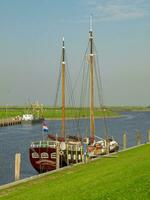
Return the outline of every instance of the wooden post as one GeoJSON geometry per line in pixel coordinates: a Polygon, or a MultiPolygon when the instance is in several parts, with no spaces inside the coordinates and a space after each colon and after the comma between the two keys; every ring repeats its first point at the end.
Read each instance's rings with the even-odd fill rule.
{"type": "Polygon", "coordinates": [[[87,143],[83,143],[83,152],[84,158],[83,156],[84,160],[83,162],[86,163],[87,161],[87,143]]]}
{"type": "Polygon", "coordinates": [[[109,154],[109,142],[106,138],[106,154],[109,154]]]}
{"type": "Polygon", "coordinates": [[[20,173],[21,159],[21,154],[20,153],[16,153],[15,158],[15,181],[19,180],[20,178],[20,173]]]}
{"type": "Polygon", "coordinates": [[[150,142],[150,128],[148,131],[148,142],[150,142]]]}
{"type": "Polygon", "coordinates": [[[123,149],[126,149],[127,147],[127,136],[125,132],[124,131],[123,138],[123,149]]]}
{"type": "Polygon", "coordinates": [[[69,165],[68,152],[68,144],[66,144],[66,150],[67,162],[67,167],[69,165]]]}
{"type": "Polygon", "coordinates": [[[141,132],[138,130],[137,129],[136,136],[136,144],[137,146],[141,144],[141,132]]]}
{"type": "Polygon", "coordinates": [[[59,148],[59,144],[57,142],[56,149],[56,169],[59,169],[60,167],[60,161],[59,148]]]}
{"type": "Polygon", "coordinates": [[[84,158],[83,151],[83,146],[81,146],[81,152],[80,150],[81,154],[81,162],[84,162],[84,158]]]}
{"type": "Polygon", "coordinates": [[[78,163],[78,153],[77,149],[78,151],[77,144],[75,148],[76,152],[76,163],[78,163]]]}

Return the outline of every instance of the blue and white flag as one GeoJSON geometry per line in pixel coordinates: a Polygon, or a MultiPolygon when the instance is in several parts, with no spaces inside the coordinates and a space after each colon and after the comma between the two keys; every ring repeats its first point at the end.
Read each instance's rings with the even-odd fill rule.
{"type": "Polygon", "coordinates": [[[46,124],[44,123],[42,127],[42,129],[44,132],[48,132],[48,128],[46,124]]]}

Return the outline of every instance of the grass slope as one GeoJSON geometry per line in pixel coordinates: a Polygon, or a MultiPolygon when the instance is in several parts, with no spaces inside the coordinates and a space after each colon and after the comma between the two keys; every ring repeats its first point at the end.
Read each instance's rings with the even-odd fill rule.
{"type": "Polygon", "coordinates": [[[0,191],[0,199],[19,200],[32,199],[45,200],[83,200],[83,199],[88,200],[124,200],[129,199],[134,200],[143,200],[150,199],[150,145],[148,144],[135,149],[124,152],[118,153],[117,155],[110,158],[104,158],[91,162],[86,165],[79,165],[47,176],[42,178],[7,189],[0,191]]]}

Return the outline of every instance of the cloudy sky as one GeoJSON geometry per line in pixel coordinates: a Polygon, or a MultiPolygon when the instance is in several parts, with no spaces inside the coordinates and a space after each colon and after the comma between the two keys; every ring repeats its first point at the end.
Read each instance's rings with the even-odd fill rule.
{"type": "Polygon", "coordinates": [[[93,13],[93,27],[96,45],[98,53],[102,76],[104,103],[108,105],[150,105],[150,0],[54,0],[0,0],[0,93],[0,105],[24,105],[28,100],[32,101],[38,101],[47,105],[53,105],[56,89],[56,81],[60,64],[61,48],[61,42],[63,35],[65,39],[68,61],[72,81],[76,80],[87,44],[88,39],[89,21],[89,15],[93,13]]]}

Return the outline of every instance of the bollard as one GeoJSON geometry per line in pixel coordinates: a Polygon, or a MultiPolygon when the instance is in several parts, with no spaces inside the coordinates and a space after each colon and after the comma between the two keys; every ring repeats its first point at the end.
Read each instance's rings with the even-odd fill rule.
{"type": "Polygon", "coordinates": [[[21,154],[20,153],[16,153],[15,158],[15,181],[19,180],[20,178],[20,173],[21,159],[21,154]]]}
{"type": "Polygon", "coordinates": [[[123,149],[126,149],[127,147],[127,136],[125,132],[124,131],[123,138],[123,149]]]}
{"type": "Polygon", "coordinates": [[[60,161],[59,148],[59,144],[57,142],[56,149],[56,169],[59,169],[60,167],[60,161]]]}
{"type": "Polygon", "coordinates": [[[137,129],[136,136],[136,144],[137,146],[141,144],[141,132],[138,130],[137,129]]]}
{"type": "Polygon", "coordinates": [[[150,141],[150,128],[148,131],[148,136],[147,139],[149,143],[150,141]]]}

